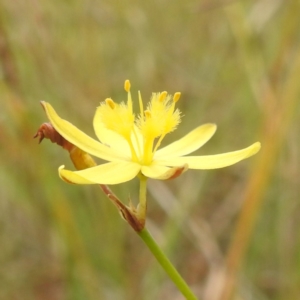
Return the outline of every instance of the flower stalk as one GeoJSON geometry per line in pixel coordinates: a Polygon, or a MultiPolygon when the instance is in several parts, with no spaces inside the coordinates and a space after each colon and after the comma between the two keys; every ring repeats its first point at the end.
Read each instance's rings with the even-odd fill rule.
{"type": "Polygon", "coordinates": [[[166,92],[154,93],[145,109],[140,92],[138,94],[140,113],[136,116],[133,111],[133,103],[130,90],[131,86],[129,80],[125,80],[124,88],[127,93],[127,103],[115,103],[110,97],[103,101],[97,109],[93,120],[93,124],[98,141],[90,137],[73,125],[60,117],[49,103],[42,101],[41,103],[51,123],[42,124],[35,136],[39,138],[40,143],[45,137],[61,146],[68,151],[76,171],[66,170],[62,165],[58,171],[61,179],[71,184],[99,184],[105,194],[118,209],[121,215],[141,238],[183,295],[189,300],[197,299],[193,293],[163,252],[145,227],[147,206],[147,182],[148,178],[160,180],[172,179],[179,176],[189,169],[195,169],[200,170],[221,168],[232,165],[257,153],[261,147],[259,141],[241,150],[219,154],[200,156],[189,155],[200,148],[212,137],[216,130],[216,125],[211,123],[198,126],[180,139],[162,148],[161,143],[167,134],[175,130],[180,123],[182,115],[179,109],[175,107],[180,97],[180,92],[175,93],[173,97],[166,92]],[[139,203],[136,208],[129,198],[129,205],[125,205],[110,189],[107,185],[123,183],[136,177],[140,179],[139,203]],[[100,158],[107,162],[97,165],[90,155],[100,158]]]}
{"type": "MultiPolygon", "coordinates": [[[[140,196],[138,208],[136,209],[130,201],[129,206],[124,205],[107,185],[101,184],[99,185],[104,193],[118,209],[123,218],[134,230],[141,238],[164,270],[177,287],[180,292],[189,300],[196,300],[197,298],[169,260],[148,231],[145,226],[147,204],[146,200],[147,186],[147,177],[140,175],[140,196]]],[[[75,167],[79,170],[95,166],[96,164],[91,156],[63,138],[54,128],[50,123],[44,123],[39,128],[34,138],[39,138],[39,142],[46,138],[61,146],[70,153],[70,157],[75,167]]]]}
{"type": "Polygon", "coordinates": [[[138,232],[138,234],[147,246],[158,262],[168,275],[177,287],[180,292],[184,295],[187,300],[196,300],[198,299],[184,280],[178,272],[170,261],[166,256],[162,250],[155,241],[149,232],[146,228],[145,228],[138,232]]]}
{"type": "Polygon", "coordinates": [[[140,183],[139,198],[139,202],[137,210],[137,215],[140,220],[144,220],[144,223],[146,218],[147,204],[146,196],[147,190],[147,179],[145,176],[141,175],[140,176],[140,183]]]}

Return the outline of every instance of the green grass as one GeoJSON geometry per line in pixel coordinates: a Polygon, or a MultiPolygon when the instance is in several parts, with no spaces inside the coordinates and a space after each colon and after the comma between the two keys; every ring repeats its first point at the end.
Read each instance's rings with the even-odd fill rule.
{"type": "MultiPolygon", "coordinates": [[[[59,179],[56,169],[63,164],[72,167],[67,153],[47,140],[40,145],[32,138],[39,126],[47,119],[38,101],[43,100],[50,102],[60,115],[93,136],[92,117],[99,102],[110,96],[117,102],[127,99],[122,85],[125,79],[131,79],[133,97],[137,98],[137,90],[141,91],[145,102],[153,92],[167,90],[170,94],[181,90],[182,96],[178,104],[184,115],[181,126],[165,140],[174,140],[198,125],[207,122],[218,123],[218,133],[196,154],[212,154],[241,149],[260,139],[263,147],[258,155],[234,166],[214,171],[191,171],[172,181],[150,183],[148,205],[148,227],[200,299],[212,300],[219,283],[227,287],[217,299],[244,298],[285,300],[300,298],[300,198],[299,180],[300,176],[299,99],[300,66],[299,1],[154,1],[150,2],[130,1],[25,1],[2,0],[0,6],[0,244],[0,299],[84,300],[109,299],[174,299],[179,296],[176,289],[151,256],[140,240],[121,218],[115,208],[96,186],[70,186],[59,179]],[[218,275],[225,262],[230,273],[223,282],[218,275]],[[171,210],[165,211],[166,205],[172,206],[171,210]]],[[[117,195],[126,202],[129,196],[137,203],[138,181],[112,187],[117,195]]]]}

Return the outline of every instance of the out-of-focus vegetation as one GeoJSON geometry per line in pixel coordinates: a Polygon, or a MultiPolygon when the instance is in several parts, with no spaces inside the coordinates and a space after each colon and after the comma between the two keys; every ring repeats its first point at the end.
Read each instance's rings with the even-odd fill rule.
{"type": "MultiPolygon", "coordinates": [[[[96,106],[108,96],[119,102],[127,98],[122,86],[126,78],[131,80],[133,97],[140,88],[145,101],[154,91],[183,92],[178,104],[185,116],[181,125],[166,141],[174,140],[196,126],[206,122],[215,122],[219,126],[216,136],[196,154],[211,154],[241,149],[260,139],[263,147],[259,154],[234,166],[214,171],[189,171],[177,179],[166,182],[150,182],[147,224],[180,272],[202,300],[251,299],[300,299],[300,170],[300,113],[299,109],[300,67],[300,2],[295,0],[217,1],[97,1],[93,0],[41,1],[2,0],[0,4],[0,261],[0,299],[44,300],[119,299],[181,299],[176,289],[129,226],[122,220],[114,207],[96,186],[75,186],[64,183],[57,177],[57,167],[63,164],[73,167],[65,151],[46,140],[40,145],[32,138],[40,125],[47,120],[38,101],[45,100],[51,103],[60,115],[93,136],[92,119],[96,106]]],[[[112,188],[126,202],[130,194],[136,204],[138,184],[136,180],[112,188]]]]}

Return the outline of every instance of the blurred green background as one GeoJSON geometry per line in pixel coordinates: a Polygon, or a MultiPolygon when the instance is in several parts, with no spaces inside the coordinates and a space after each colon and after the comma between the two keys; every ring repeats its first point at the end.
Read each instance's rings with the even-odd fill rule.
{"type": "MultiPolygon", "coordinates": [[[[300,48],[300,0],[216,1],[181,1],[159,0],[154,1],[36,0],[1,0],[0,5],[0,258],[0,299],[44,300],[119,299],[183,299],[135,233],[120,217],[116,209],[96,186],[70,186],[59,179],[56,169],[63,164],[72,168],[67,152],[46,140],[40,145],[33,137],[40,125],[47,120],[38,101],[43,100],[50,102],[61,116],[93,136],[92,117],[99,102],[110,96],[117,102],[126,100],[123,84],[125,79],[131,79],[133,96],[137,99],[137,91],[141,90],[144,101],[148,100],[153,92],[167,90],[170,94],[181,90],[182,96],[178,104],[184,115],[181,126],[167,138],[166,142],[176,139],[195,127],[206,122],[218,123],[218,131],[209,143],[199,150],[197,154],[213,154],[241,149],[259,140],[264,146],[258,155],[231,167],[210,171],[190,171],[173,181],[150,182],[147,223],[150,230],[200,299],[211,300],[248,299],[300,299],[300,171],[299,124],[300,48]]],[[[137,203],[138,181],[112,187],[116,194],[126,202],[129,196],[137,203]]]]}

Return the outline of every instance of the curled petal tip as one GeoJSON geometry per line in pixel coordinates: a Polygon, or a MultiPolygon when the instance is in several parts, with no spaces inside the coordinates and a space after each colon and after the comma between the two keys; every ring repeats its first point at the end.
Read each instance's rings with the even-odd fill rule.
{"type": "Polygon", "coordinates": [[[176,178],[186,171],[188,170],[188,164],[185,164],[185,163],[180,166],[176,166],[171,168],[167,167],[161,167],[157,168],[157,166],[155,167],[149,167],[151,168],[146,167],[142,169],[142,173],[147,177],[160,180],[167,180],[176,178]]]}
{"type": "Polygon", "coordinates": [[[73,182],[69,180],[65,177],[63,175],[63,170],[65,169],[65,165],[63,165],[58,168],[59,177],[64,181],[68,183],[73,184],[73,182]]]}
{"type": "Polygon", "coordinates": [[[44,101],[40,101],[40,103],[44,110],[45,110],[46,102],[44,101]]]}
{"type": "Polygon", "coordinates": [[[185,164],[181,167],[179,167],[171,169],[170,175],[172,175],[168,178],[166,179],[173,179],[178,177],[182,174],[188,170],[188,164],[185,164]]]}
{"type": "Polygon", "coordinates": [[[72,182],[74,181],[70,180],[70,176],[72,179],[72,173],[74,172],[65,169],[65,165],[63,165],[59,167],[58,170],[59,177],[64,181],[71,184],[75,184],[78,182],[72,182]],[[71,177],[70,175],[71,173],[71,177]]]}
{"type": "Polygon", "coordinates": [[[251,155],[253,155],[257,153],[261,148],[261,143],[259,142],[257,142],[252,145],[252,150],[251,155]]]}

